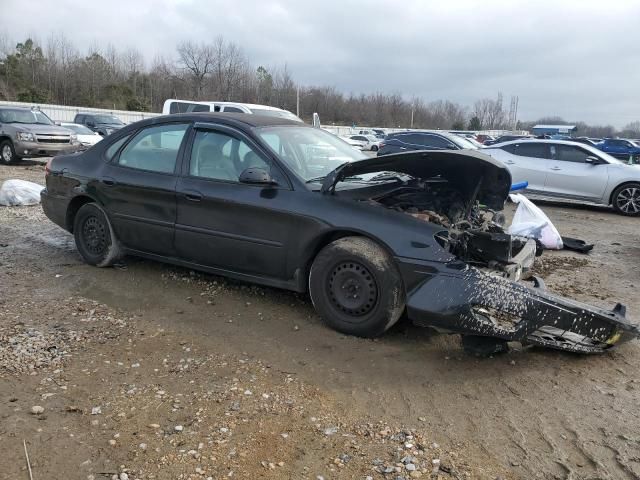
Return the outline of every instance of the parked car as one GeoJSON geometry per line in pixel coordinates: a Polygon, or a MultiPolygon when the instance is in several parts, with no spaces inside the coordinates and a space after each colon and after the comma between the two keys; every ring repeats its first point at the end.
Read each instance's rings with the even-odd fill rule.
{"type": "Polygon", "coordinates": [[[265,105],[250,104],[233,102],[203,101],[187,101],[175,99],[169,99],[164,102],[162,114],[169,114],[199,112],[239,113],[256,114],[281,118],[297,121],[302,123],[303,121],[293,113],[286,110],[265,105]]]}
{"type": "Polygon", "coordinates": [[[0,163],[7,164],[11,163],[22,158],[45,156],[52,156],[62,153],[69,153],[77,151],[79,147],[76,134],[67,129],[57,125],[45,114],[39,110],[15,107],[0,107],[0,163]]]}
{"type": "Polygon", "coordinates": [[[519,139],[529,138],[533,138],[532,136],[528,135],[503,135],[493,140],[485,140],[483,144],[486,146],[494,145],[495,144],[502,143],[519,139]]]}
{"type": "Polygon", "coordinates": [[[593,139],[586,137],[574,137],[570,139],[570,140],[574,142],[585,144],[593,147],[598,148],[598,144],[599,142],[593,140],[593,139]]]}
{"type": "Polygon", "coordinates": [[[542,140],[523,140],[509,142],[486,148],[483,151],[505,164],[511,173],[514,183],[526,181],[528,185],[527,191],[537,196],[613,206],[618,213],[631,216],[640,216],[640,166],[627,165],[613,157],[591,146],[568,141],[542,140]]]}
{"type": "Polygon", "coordinates": [[[624,139],[605,138],[601,143],[597,144],[597,148],[619,159],[628,161],[630,160],[637,164],[640,160],[640,145],[632,140],[624,139]]]}
{"type": "Polygon", "coordinates": [[[81,149],[85,149],[90,147],[94,145],[104,138],[98,133],[91,130],[83,125],[72,123],[61,122],[59,125],[72,131],[77,135],[77,139],[81,146],[81,149]]]}
{"type": "Polygon", "coordinates": [[[462,134],[455,134],[459,136],[460,136],[470,143],[476,148],[484,148],[484,145],[476,140],[476,138],[474,135],[462,134]]]}
{"type": "Polygon", "coordinates": [[[376,137],[380,139],[384,138],[386,135],[384,131],[385,130],[373,128],[372,129],[360,130],[358,131],[358,135],[371,135],[376,137]]]}
{"type": "Polygon", "coordinates": [[[362,143],[362,150],[378,151],[381,143],[381,140],[374,135],[353,135],[348,138],[362,143]]]}
{"type": "Polygon", "coordinates": [[[107,136],[125,126],[124,122],[114,115],[101,113],[79,113],[75,115],[73,123],[83,125],[102,136],[107,136]]]}
{"type": "Polygon", "coordinates": [[[506,234],[496,221],[484,221],[484,216],[502,208],[512,183],[509,171],[498,161],[474,151],[418,151],[367,159],[331,134],[295,121],[257,115],[208,113],[158,117],[130,124],[82,154],[52,158],[46,168],[46,189],[41,193],[44,212],[53,222],[73,233],[79,253],[89,265],[108,266],[127,253],[243,280],[308,293],[317,311],[327,324],[344,333],[370,337],[382,334],[405,313],[413,322],[463,334],[465,339],[486,339],[502,343],[513,340],[580,352],[598,352],[639,335],[638,327],[626,319],[623,305],[611,311],[576,303],[539,288],[529,288],[517,282],[535,261],[535,241],[506,234]]]}
{"type": "Polygon", "coordinates": [[[353,148],[359,150],[364,150],[366,146],[365,142],[364,142],[360,140],[355,140],[350,137],[339,136],[340,139],[348,144],[353,148]]]}
{"type": "Polygon", "coordinates": [[[480,142],[478,143],[487,144],[484,142],[496,140],[494,139],[496,138],[490,135],[482,134],[477,134],[476,137],[476,141],[480,142]]]}
{"type": "Polygon", "coordinates": [[[379,147],[378,156],[414,150],[422,150],[445,149],[451,150],[468,149],[476,149],[478,148],[466,139],[457,135],[445,132],[423,131],[408,131],[388,134],[379,147]]]}

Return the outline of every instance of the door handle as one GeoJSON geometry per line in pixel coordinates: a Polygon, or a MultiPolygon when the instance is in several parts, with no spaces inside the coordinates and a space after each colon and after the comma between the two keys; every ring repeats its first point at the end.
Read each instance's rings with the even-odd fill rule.
{"type": "Polygon", "coordinates": [[[511,161],[504,161],[503,163],[510,165],[512,165],[516,163],[512,161],[511,161]]]}
{"type": "Polygon", "coordinates": [[[399,147],[400,150],[405,150],[408,148],[406,147],[399,147]]]}
{"type": "Polygon", "coordinates": [[[100,182],[107,186],[112,186],[116,184],[116,180],[110,177],[103,177],[100,182]]]}
{"type": "Polygon", "coordinates": [[[188,192],[184,192],[184,197],[188,200],[194,202],[199,202],[201,201],[203,196],[200,192],[194,191],[186,191],[188,192]]]}
{"type": "Polygon", "coordinates": [[[550,169],[556,171],[561,170],[561,168],[559,167],[550,167],[550,169]]]}

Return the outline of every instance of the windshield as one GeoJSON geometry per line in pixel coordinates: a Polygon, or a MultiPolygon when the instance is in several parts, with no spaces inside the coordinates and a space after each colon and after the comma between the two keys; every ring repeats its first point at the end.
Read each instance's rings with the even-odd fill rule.
{"type": "Polygon", "coordinates": [[[35,110],[9,109],[2,109],[0,112],[0,122],[5,123],[14,123],[35,124],[52,125],[55,123],[42,112],[35,110]]]}
{"type": "Polygon", "coordinates": [[[356,150],[351,146],[333,134],[316,128],[292,126],[288,127],[281,126],[277,127],[264,127],[256,129],[258,136],[277,154],[281,161],[305,181],[315,180],[319,181],[336,168],[346,162],[351,162],[367,158],[365,154],[356,150]]]}
{"type": "Polygon", "coordinates": [[[83,135],[93,135],[96,133],[82,125],[74,124],[62,124],[63,127],[69,129],[78,134],[83,135]]]}
{"type": "Polygon", "coordinates": [[[94,115],[86,119],[90,121],[91,120],[97,124],[112,124],[125,125],[120,119],[115,116],[111,115],[94,115]]]}
{"type": "Polygon", "coordinates": [[[297,121],[302,123],[302,120],[291,112],[284,110],[278,110],[255,108],[251,108],[251,112],[254,114],[274,117],[283,118],[290,120],[297,121]]]}

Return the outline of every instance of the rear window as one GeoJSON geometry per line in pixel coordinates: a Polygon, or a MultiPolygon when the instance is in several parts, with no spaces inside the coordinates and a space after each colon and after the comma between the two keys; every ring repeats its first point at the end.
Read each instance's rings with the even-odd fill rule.
{"type": "Polygon", "coordinates": [[[209,112],[211,108],[207,105],[185,102],[171,102],[169,112],[171,114],[183,113],[200,112],[209,112]]]}

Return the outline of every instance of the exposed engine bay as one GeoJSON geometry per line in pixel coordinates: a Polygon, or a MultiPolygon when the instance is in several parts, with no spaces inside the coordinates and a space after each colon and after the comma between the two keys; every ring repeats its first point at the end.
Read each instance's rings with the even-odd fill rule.
{"type": "Polygon", "coordinates": [[[424,180],[416,179],[381,195],[370,199],[370,201],[388,208],[413,216],[414,218],[439,225],[446,229],[435,236],[439,244],[461,260],[476,267],[502,273],[506,277],[516,280],[527,276],[537,251],[535,241],[522,237],[513,236],[505,232],[505,215],[481,205],[474,197],[473,192],[466,195],[442,177],[424,180]]]}
{"type": "Polygon", "coordinates": [[[541,278],[533,277],[530,285],[517,281],[529,276],[538,250],[535,240],[511,235],[505,231],[505,218],[502,212],[511,187],[511,175],[503,164],[479,152],[442,150],[410,152],[343,164],[324,179],[320,192],[387,209],[410,217],[412,231],[423,231],[428,235],[414,248],[441,247],[422,251],[419,268],[410,254],[400,259],[414,276],[406,278],[411,282],[406,307],[408,316],[414,324],[462,334],[464,347],[489,354],[499,351],[509,340],[582,353],[600,353],[619,343],[640,337],[640,327],[626,319],[626,307],[619,304],[609,311],[559,296],[547,291],[541,278]],[[444,249],[446,258],[440,256],[444,249]]]}

